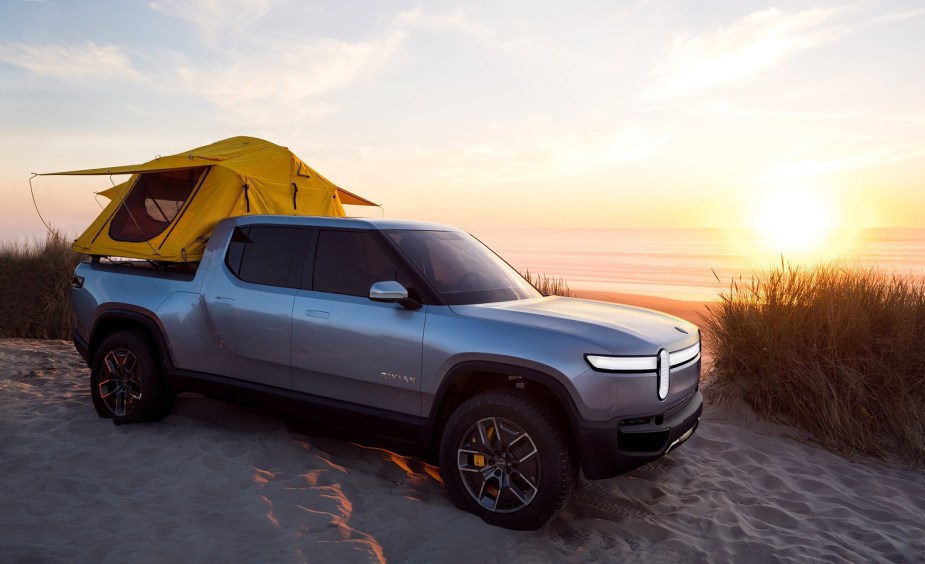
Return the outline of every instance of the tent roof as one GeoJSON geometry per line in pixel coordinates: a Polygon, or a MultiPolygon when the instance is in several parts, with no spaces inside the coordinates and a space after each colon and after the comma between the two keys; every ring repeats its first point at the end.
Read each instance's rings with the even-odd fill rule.
{"type": "MultiPolygon", "coordinates": [[[[286,148],[258,138],[241,136],[231,138],[174,155],[159,157],[145,163],[83,170],[43,173],[39,175],[109,175],[136,174],[148,172],[158,172],[196,167],[217,165],[237,171],[249,171],[268,161],[283,156],[297,160],[300,167],[298,174],[307,176],[314,172],[286,148]]],[[[338,195],[343,204],[377,206],[377,204],[337,186],[338,195]]]]}

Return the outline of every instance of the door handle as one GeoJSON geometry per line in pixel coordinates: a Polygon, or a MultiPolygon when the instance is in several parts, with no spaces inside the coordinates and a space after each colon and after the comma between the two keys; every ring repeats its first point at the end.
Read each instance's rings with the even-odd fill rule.
{"type": "Polygon", "coordinates": [[[217,296],[216,299],[222,301],[235,301],[235,299],[231,297],[217,296]]]}
{"type": "Polygon", "coordinates": [[[311,309],[305,311],[305,315],[309,317],[313,317],[323,319],[327,319],[330,317],[330,313],[325,311],[317,310],[309,310],[311,309]]]}

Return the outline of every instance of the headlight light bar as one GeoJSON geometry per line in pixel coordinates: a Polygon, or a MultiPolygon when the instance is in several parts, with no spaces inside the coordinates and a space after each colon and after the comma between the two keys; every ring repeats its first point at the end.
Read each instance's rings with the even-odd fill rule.
{"type": "MultiPolygon", "coordinates": [[[[659,364],[659,356],[619,356],[585,355],[587,362],[596,370],[616,372],[642,372],[657,371],[659,364]]],[[[693,345],[680,350],[668,353],[670,367],[675,367],[686,363],[694,359],[700,354],[701,346],[699,341],[693,345]]]]}

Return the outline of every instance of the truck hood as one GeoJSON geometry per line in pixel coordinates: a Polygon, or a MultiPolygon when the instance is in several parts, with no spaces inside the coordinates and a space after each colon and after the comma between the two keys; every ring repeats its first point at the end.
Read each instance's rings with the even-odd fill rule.
{"type": "Polygon", "coordinates": [[[682,319],[654,310],[618,304],[573,298],[551,296],[541,298],[495,303],[451,306],[452,312],[461,316],[558,332],[578,337],[596,345],[613,354],[632,355],[653,355],[661,348],[673,351],[692,345],[700,339],[697,326],[682,319]]]}

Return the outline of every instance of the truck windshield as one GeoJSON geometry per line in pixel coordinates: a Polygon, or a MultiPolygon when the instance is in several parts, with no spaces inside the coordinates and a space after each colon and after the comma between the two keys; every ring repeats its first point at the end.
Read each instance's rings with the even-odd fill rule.
{"type": "Polygon", "coordinates": [[[448,305],[458,305],[497,302],[541,297],[540,293],[510,266],[483,244],[465,232],[441,231],[393,230],[386,233],[409,261],[431,284],[441,295],[448,305]]]}

